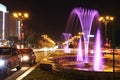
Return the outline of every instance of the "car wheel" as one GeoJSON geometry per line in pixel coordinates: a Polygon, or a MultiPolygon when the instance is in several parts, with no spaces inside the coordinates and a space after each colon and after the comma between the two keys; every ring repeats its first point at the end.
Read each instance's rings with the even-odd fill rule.
{"type": "Polygon", "coordinates": [[[34,60],[33,60],[28,64],[31,66],[35,65],[36,61],[34,60]]]}
{"type": "Polygon", "coordinates": [[[36,64],[36,60],[33,60],[33,64],[36,64]]]}
{"type": "Polygon", "coordinates": [[[17,66],[16,69],[19,70],[21,69],[21,66],[17,66]]]}
{"type": "Polygon", "coordinates": [[[21,63],[18,64],[20,65],[15,68],[18,70],[22,69],[21,68],[21,63]]]}

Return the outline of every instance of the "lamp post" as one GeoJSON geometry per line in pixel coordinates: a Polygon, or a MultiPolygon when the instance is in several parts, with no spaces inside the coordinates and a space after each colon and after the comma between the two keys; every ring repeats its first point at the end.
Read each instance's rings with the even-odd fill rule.
{"type": "Polygon", "coordinates": [[[20,42],[20,48],[23,48],[24,46],[24,37],[23,24],[23,20],[24,20],[29,17],[28,13],[16,12],[14,12],[13,15],[13,17],[17,19],[18,21],[18,39],[20,42]]]}
{"type": "MultiPolygon", "coordinates": [[[[100,21],[104,23],[105,25],[105,40],[107,40],[107,33],[106,35],[107,31],[107,25],[109,22],[114,20],[114,17],[110,16],[106,16],[104,17],[100,17],[99,20],[100,21]]],[[[113,52],[112,50],[113,56],[113,66],[112,64],[113,70],[113,80],[115,79],[115,59],[114,48],[115,50],[114,45],[114,29],[112,29],[112,44],[113,52]]]]}
{"type": "Polygon", "coordinates": [[[104,23],[105,27],[105,46],[106,48],[106,44],[108,40],[107,33],[107,24],[115,19],[113,18],[115,17],[109,16],[101,16],[99,19],[100,22],[104,23]]]}

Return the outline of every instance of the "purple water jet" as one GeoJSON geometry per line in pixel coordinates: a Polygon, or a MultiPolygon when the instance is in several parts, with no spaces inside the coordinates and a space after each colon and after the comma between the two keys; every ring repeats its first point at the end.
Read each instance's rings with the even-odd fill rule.
{"type": "Polygon", "coordinates": [[[95,71],[99,71],[103,70],[103,58],[101,50],[101,41],[100,30],[98,29],[96,36],[95,42],[95,46],[94,49],[95,47],[94,52],[94,57],[93,64],[93,68],[95,71]]]}
{"type": "Polygon", "coordinates": [[[83,55],[82,50],[82,46],[81,37],[79,40],[79,44],[77,53],[77,57],[76,60],[80,62],[84,61],[83,60],[83,55]]]}
{"type": "Polygon", "coordinates": [[[69,33],[62,33],[62,35],[64,35],[66,43],[64,47],[64,52],[69,53],[70,53],[69,46],[68,48],[69,44],[69,41],[68,41],[71,36],[71,34],[69,33]]]}

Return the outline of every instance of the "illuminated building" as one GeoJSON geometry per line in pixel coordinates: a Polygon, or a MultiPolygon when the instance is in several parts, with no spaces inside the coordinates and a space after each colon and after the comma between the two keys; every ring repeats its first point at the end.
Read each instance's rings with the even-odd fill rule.
{"type": "Polygon", "coordinates": [[[6,5],[5,7],[3,4],[0,4],[0,37],[3,41],[5,38],[5,15],[7,11],[6,5]]]}
{"type": "Polygon", "coordinates": [[[12,40],[16,38],[17,40],[18,36],[18,29],[17,24],[18,26],[16,19],[13,18],[12,14],[7,11],[7,7],[0,3],[0,40],[12,40]]]}

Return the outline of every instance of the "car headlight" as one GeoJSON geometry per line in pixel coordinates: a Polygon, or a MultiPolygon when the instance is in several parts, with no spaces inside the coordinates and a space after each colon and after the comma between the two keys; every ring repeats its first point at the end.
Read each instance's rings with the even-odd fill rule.
{"type": "Polygon", "coordinates": [[[5,62],[4,60],[0,60],[0,67],[3,66],[4,66],[5,62]]]}
{"type": "Polygon", "coordinates": [[[22,57],[22,61],[26,61],[29,60],[29,56],[25,55],[22,57]]]}

